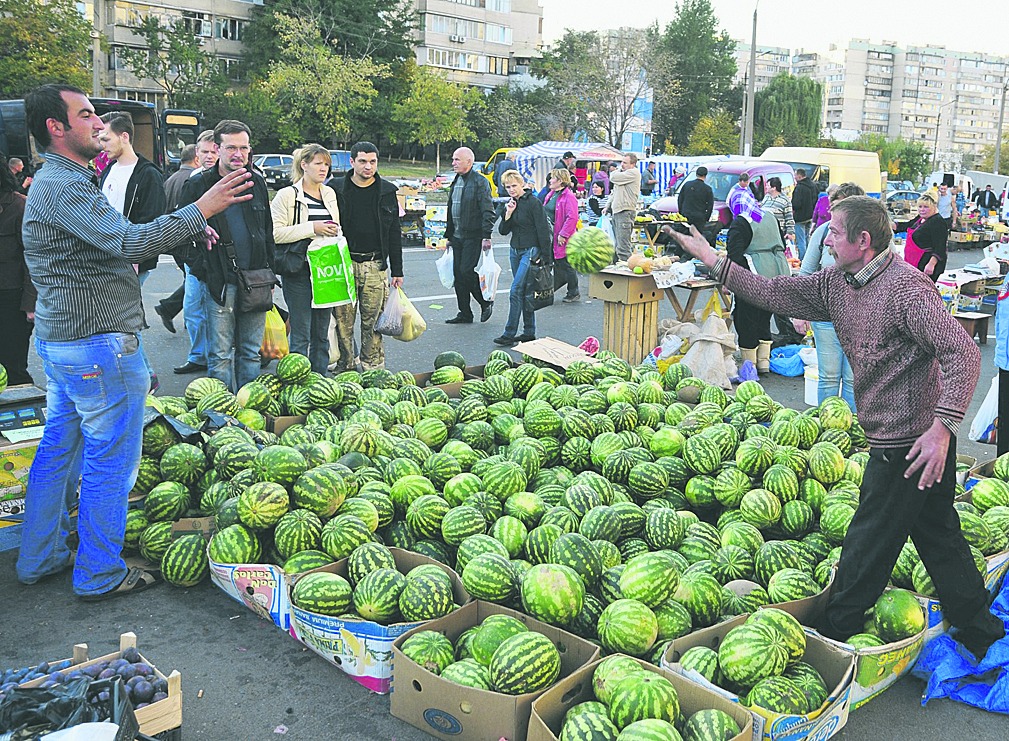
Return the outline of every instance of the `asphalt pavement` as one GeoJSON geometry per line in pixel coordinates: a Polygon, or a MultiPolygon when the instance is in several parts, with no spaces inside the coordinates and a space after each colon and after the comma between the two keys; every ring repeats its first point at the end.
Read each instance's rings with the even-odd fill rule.
{"type": "MultiPolygon", "coordinates": [[[[68,573],[30,588],[19,584],[14,575],[15,552],[0,553],[0,668],[69,657],[74,643],[87,642],[94,657],[117,649],[121,632],[136,632],[140,651],[166,674],[175,668],[183,674],[183,738],[212,740],[268,738],[415,741],[432,737],[388,715],[388,697],[373,695],[268,622],[261,620],[208,582],[190,590],[161,585],[145,593],[103,603],[83,603],[73,597],[68,573]]],[[[503,270],[493,318],[485,324],[444,325],[456,312],[455,297],[438,282],[433,262],[441,253],[409,248],[404,255],[405,289],[428,322],[428,331],[414,343],[386,342],[387,366],[393,370],[427,371],[438,351],[458,349],[471,365],[483,363],[507,317],[507,286],[510,280],[505,243],[496,241],[494,253],[503,270]]],[[[908,675],[880,697],[852,713],[839,738],[943,740],[958,738],[1005,739],[1006,719],[946,700],[919,705],[924,683],[908,675]]],[[[176,334],[167,333],[152,307],[176,288],[183,275],[165,259],[145,284],[144,295],[150,329],[144,333],[144,344],[161,381],[161,394],[180,395],[193,376],[173,376],[172,367],[184,363],[189,347],[180,316],[176,334]]],[[[538,334],[577,344],[590,335],[601,336],[603,302],[589,299],[587,278],[581,277],[582,304],[559,304],[537,313],[538,334]]],[[[803,409],[803,379],[771,376],[761,380],[768,392],[785,405],[803,409]]],[[[982,349],[983,372],[967,418],[967,425],[983,399],[993,372],[993,337],[982,349]]],[[[961,441],[958,450],[984,460],[994,457],[994,447],[961,441]]],[[[950,268],[979,260],[979,249],[950,253],[950,268]]],[[[30,369],[40,386],[45,377],[34,355],[30,369]]],[[[670,304],[662,301],[659,319],[674,316],[670,304]]]]}

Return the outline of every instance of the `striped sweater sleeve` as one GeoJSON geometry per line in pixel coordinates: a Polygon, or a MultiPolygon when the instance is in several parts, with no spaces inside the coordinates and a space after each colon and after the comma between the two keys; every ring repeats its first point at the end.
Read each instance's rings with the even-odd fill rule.
{"type": "Polygon", "coordinates": [[[749,271],[724,257],[715,266],[712,275],[741,299],[762,309],[794,318],[815,321],[831,321],[825,298],[825,281],[829,271],[822,271],[806,276],[778,276],[770,279],[749,271]]]}

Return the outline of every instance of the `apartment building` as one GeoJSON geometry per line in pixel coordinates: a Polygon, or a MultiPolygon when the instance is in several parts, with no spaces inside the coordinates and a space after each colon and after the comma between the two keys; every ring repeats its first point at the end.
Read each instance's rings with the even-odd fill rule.
{"type": "Polygon", "coordinates": [[[117,98],[152,102],[160,107],[164,105],[164,90],[152,80],[139,80],[124,64],[120,52],[124,47],[142,47],[146,42],[134,32],[144,18],[152,16],[160,19],[167,25],[180,20],[186,24],[203,49],[216,57],[222,69],[237,83],[241,78],[242,35],[253,8],[263,1],[247,2],[240,0],[159,0],[150,3],[119,0],[87,0],[78,6],[85,18],[92,18],[96,29],[104,35],[108,47],[100,52],[97,66],[101,97],[117,98]]]}
{"type": "Polygon", "coordinates": [[[449,80],[490,90],[528,74],[531,60],[541,54],[543,10],[538,0],[417,0],[419,24],[416,58],[418,64],[436,67],[446,72],[449,80]]]}
{"type": "MultiPolygon", "coordinates": [[[[761,45],[757,44],[756,49],[755,69],[755,90],[759,91],[767,87],[772,78],[783,72],[787,73],[791,71],[791,50],[786,48],[761,45]]],[[[732,83],[745,86],[748,80],[751,44],[743,40],[736,40],[735,57],[737,70],[732,83]]]]}

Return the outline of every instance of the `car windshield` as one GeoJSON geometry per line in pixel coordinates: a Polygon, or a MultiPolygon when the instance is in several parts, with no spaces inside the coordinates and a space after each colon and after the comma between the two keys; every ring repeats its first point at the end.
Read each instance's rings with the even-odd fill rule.
{"type": "MultiPolygon", "coordinates": [[[[739,175],[734,173],[709,172],[704,182],[712,188],[714,200],[723,202],[727,201],[728,194],[731,188],[738,183],[739,175]]],[[[696,170],[682,181],[677,188],[677,195],[686,183],[696,179],[696,170]]]]}

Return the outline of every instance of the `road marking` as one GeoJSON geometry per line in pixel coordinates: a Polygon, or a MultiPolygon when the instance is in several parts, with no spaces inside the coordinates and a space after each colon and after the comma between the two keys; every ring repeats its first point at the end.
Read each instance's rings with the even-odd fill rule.
{"type": "MultiPolygon", "coordinates": [[[[454,298],[457,296],[454,294],[431,295],[433,296],[415,297],[411,296],[409,301],[416,303],[416,302],[440,300],[454,298]]],[[[495,293],[500,294],[505,294],[509,292],[509,289],[500,289],[495,293]]]]}

